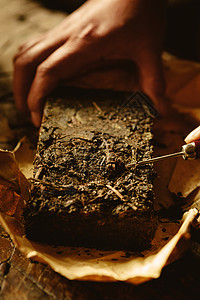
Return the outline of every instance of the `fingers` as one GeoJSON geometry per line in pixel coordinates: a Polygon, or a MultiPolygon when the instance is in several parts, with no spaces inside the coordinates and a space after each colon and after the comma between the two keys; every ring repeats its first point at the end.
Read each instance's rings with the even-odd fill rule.
{"type": "Polygon", "coordinates": [[[49,56],[56,49],[63,43],[61,40],[58,40],[56,44],[53,39],[41,41],[41,37],[24,45],[14,59],[14,70],[13,85],[13,89],[16,105],[19,111],[23,113],[28,113],[28,108],[26,100],[37,69],[37,66],[49,56]]]}
{"type": "Polygon", "coordinates": [[[200,126],[199,126],[191,132],[185,139],[185,142],[188,143],[192,142],[196,140],[199,140],[200,138],[200,126]]]}
{"type": "Polygon", "coordinates": [[[35,45],[43,39],[44,39],[44,35],[40,35],[38,36],[34,38],[33,38],[27,42],[21,45],[18,50],[19,50],[17,54],[15,55],[14,60],[20,55],[23,54],[21,53],[26,51],[35,45]]]}
{"type": "Polygon", "coordinates": [[[28,107],[30,111],[33,124],[37,127],[39,127],[41,122],[43,106],[45,97],[51,93],[59,83],[65,81],[69,78],[73,78],[75,75],[83,73],[94,60],[95,62],[97,58],[94,53],[94,44],[90,44],[84,43],[81,39],[76,42],[69,42],[60,47],[55,51],[45,60],[38,66],[34,79],[29,92],[27,101],[28,107]]]}
{"type": "Polygon", "coordinates": [[[45,96],[46,96],[53,91],[57,84],[59,79],[56,74],[51,73],[44,70],[40,67],[37,72],[35,78],[31,87],[29,95],[27,101],[28,107],[31,115],[31,119],[35,127],[39,127],[41,123],[43,106],[44,106],[44,100],[45,96]]]}
{"type": "Polygon", "coordinates": [[[165,106],[163,100],[164,93],[165,89],[165,84],[163,74],[161,58],[160,54],[152,51],[148,50],[141,53],[136,62],[139,68],[140,84],[143,92],[145,92],[154,102],[158,110],[161,114],[165,114],[165,106]]]}
{"type": "Polygon", "coordinates": [[[13,84],[13,88],[14,96],[17,108],[22,114],[28,114],[28,107],[26,101],[26,100],[30,86],[34,76],[35,71],[35,67],[32,65],[26,65],[22,62],[20,60],[19,64],[15,65],[14,72],[13,84]]]}

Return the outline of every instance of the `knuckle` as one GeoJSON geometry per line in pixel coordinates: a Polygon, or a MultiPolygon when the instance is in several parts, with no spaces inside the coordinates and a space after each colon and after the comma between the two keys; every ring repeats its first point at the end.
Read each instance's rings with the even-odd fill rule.
{"type": "Polygon", "coordinates": [[[99,39],[100,33],[98,32],[98,28],[93,24],[88,24],[87,26],[80,31],[77,35],[78,36],[75,36],[76,39],[84,41],[88,43],[94,42],[99,39]]]}
{"type": "Polygon", "coordinates": [[[25,53],[21,54],[20,52],[18,53],[14,56],[13,62],[15,67],[19,69],[24,69],[29,68],[29,67],[34,65],[34,57],[28,53],[25,53]]]}
{"type": "Polygon", "coordinates": [[[18,49],[19,52],[23,51],[23,49],[25,49],[27,45],[27,41],[26,43],[21,44],[18,49]]]}
{"type": "Polygon", "coordinates": [[[58,70],[56,63],[52,62],[48,60],[43,62],[37,67],[36,72],[36,76],[39,78],[49,77],[53,77],[58,76],[57,71],[58,71],[57,68],[58,70]]]}
{"type": "Polygon", "coordinates": [[[43,77],[47,76],[51,71],[51,67],[49,66],[44,62],[45,63],[41,63],[37,68],[36,72],[36,76],[43,77]]]}

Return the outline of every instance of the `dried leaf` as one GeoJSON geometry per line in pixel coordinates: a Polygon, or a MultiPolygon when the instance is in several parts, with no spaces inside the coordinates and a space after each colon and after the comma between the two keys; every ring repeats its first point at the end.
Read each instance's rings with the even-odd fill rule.
{"type": "Polygon", "coordinates": [[[200,179],[199,175],[200,165],[200,160],[189,161],[185,161],[181,158],[177,160],[177,163],[169,183],[169,190],[173,193],[180,197],[186,197],[190,195],[197,187],[200,187],[200,179]]]}
{"type": "Polygon", "coordinates": [[[16,147],[13,151],[15,155],[16,160],[17,160],[20,171],[23,173],[26,178],[32,178],[33,176],[33,163],[35,152],[30,143],[27,139],[28,138],[24,137],[19,142],[16,147]]]}
{"type": "Polygon", "coordinates": [[[25,200],[29,197],[28,189],[29,191],[29,183],[24,176],[20,171],[18,166],[13,152],[0,150],[0,211],[10,216],[14,216],[19,219],[22,213],[25,204],[25,200]]]}
{"type": "Polygon", "coordinates": [[[15,191],[16,187],[11,183],[1,178],[0,179],[0,211],[6,214],[11,216],[15,214],[18,204],[20,197],[19,193],[18,193],[15,191]]]}

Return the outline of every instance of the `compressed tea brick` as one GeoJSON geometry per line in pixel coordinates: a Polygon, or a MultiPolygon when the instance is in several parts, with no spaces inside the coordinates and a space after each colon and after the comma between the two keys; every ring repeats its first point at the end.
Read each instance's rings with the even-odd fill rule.
{"type": "Polygon", "coordinates": [[[38,241],[58,245],[79,246],[92,247],[102,249],[128,249],[138,250],[148,248],[156,228],[156,218],[153,208],[154,193],[153,188],[153,180],[155,176],[152,165],[146,165],[134,168],[127,165],[143,159],[151,158],[153,153],[152,138],[152,131],[153,119],[142,106],[138,107],[133,101],[126,103],[127,93],[121,93],[105,91],[93,91],[77,89],[68,89],[65,97],[48,99],[45,107],[43,121],[41,126],[36,156],[34,163],[34,177],[31,197],[24,212],[26,233],[29,238],[38,241]]]}

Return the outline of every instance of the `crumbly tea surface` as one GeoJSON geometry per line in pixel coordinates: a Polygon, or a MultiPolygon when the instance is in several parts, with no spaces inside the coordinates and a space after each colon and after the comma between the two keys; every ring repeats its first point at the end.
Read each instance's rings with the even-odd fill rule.
{"type": "Polygon", "coordinates": [[[108,93],[99,95],[96,100],[91,96],[82,95],[82,101],[78,101],[69,95],[67,100],[59,99],[49,99],[45,109],[45,114],[39,138],[37,153],[34,164],[35,172],[35,178],[32,191],[32,196],[25,212],[25,219],[30,221],[32,217],[41,214],[56,214],[73,218],[77,216],[86,217],[95,216],[100,223],[110,219],[140,218],[151,219],[153,215],[153,201],[154,197],[153,182],[155,175],[151,164],[138,167],[127,166],[131,163],[151,157],[153,152],[152,139],[152,118],[145,115],[143,111],[135,109],[134,106],[122,106],[124,99],[124,93],[110,97],[108,93]]]}

